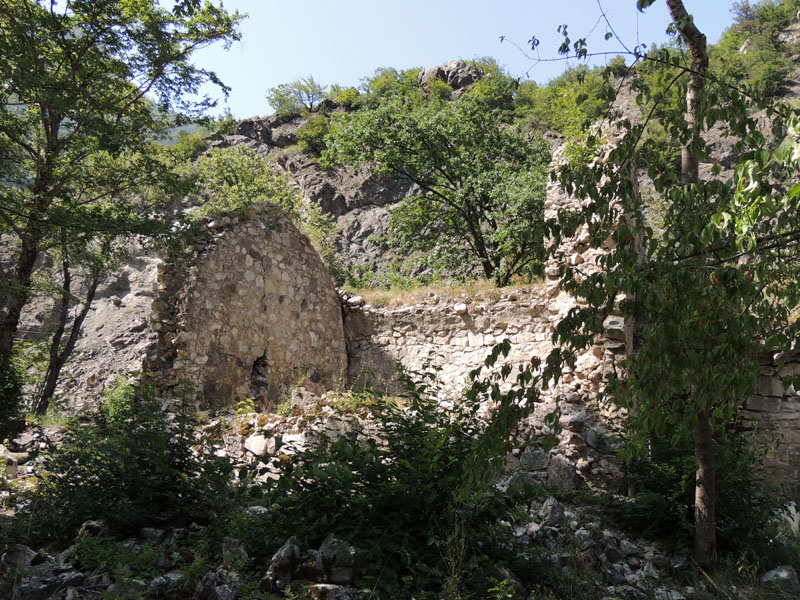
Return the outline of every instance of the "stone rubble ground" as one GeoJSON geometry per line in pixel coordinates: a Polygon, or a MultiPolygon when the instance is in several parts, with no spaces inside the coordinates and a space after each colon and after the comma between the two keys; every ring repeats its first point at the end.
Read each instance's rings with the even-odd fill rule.
{"type": "MultiPolygon", "coordinates": [[[[641,598],[648,596],[668,600],[709,598],[702,590],[675,586],[673,575],[690,567],[688,558],[663,545],[629,537],[604,525],[601,517],[587,508],[548,496],[530,503],[525,516],[513,523],[497,522],[516,543],[538,549],[554,569],[577,577],[608,597],[641,598]]],[[[336,409],[336,398],[299,389],[294,392],[287,416],[263,413],[221,416],[202,426],[205,433],[218,440],[214,451],[240,465],[268,467],[270,458],[300,450],[318,442],[323,433],[331,439],[361,431],[368,435],[379,435],[369,417],[343,417],[336,409]]],[[[74,547],[55,555],[17,545],[9,549],[0,561],[0,582],[13,585],[18,600],[98,598],[104,592],[125,590],[155,595],[180,585],[185,576],[169,558],[172,551],[187,535],[186,529],[150,529],[125,543],[133,546],[155,540],[163,550],[163,572],[150,580],[117,582],[111,573],[82,572],[69,563],[74,547]]],[[[614,465],[613,446],[607,432],[591,415],[581,411],[562,414],[560,442],[549,454],[533,441],[508,455],[504,472],[496,484],[500,490],[525,482],[571,491],[602,485],[604,481],[619,481],[619,469],[614,465]],[[576,436],[585,441],[576,453],[576,436]]],[[[301,549],[294,538],[288,539],[265,566],[259,586],[263,591],[280,592],[293,580],[312,581],[311,597],[330,600],[359,598],[352,586],[363,558],[350,544],[331,535],[318,549],[301,549]]],[[[64,439],[66,432],[62,427],[26,431],[0,450],[6,461],[6,477],[16,476],[12,490],[35,478],[35,452],[64,439]]],[[[248,561],[247,550],[239,539],[225,538],[221,549],[226,564],[209,570],[196,586],[194,599],[235,599],[244,579],[234,566],[248,561]]],[[[106,535],[102,522],[86,522],[77,537],[106,535]]],[[[793,585],[791,569],[784,567],[769,576],[793,585]]],[[[545,426],[532,420],[525,429],[534,436],[545,426]]],[[[269,513],[265,507],[255,506],[250,509],[254,514],[269,513]]],[[[515,576],[509,571],[508,578],[514,582],[515,576]]],[[[6,505],[14,500],[5,495],[6,505]]]]}

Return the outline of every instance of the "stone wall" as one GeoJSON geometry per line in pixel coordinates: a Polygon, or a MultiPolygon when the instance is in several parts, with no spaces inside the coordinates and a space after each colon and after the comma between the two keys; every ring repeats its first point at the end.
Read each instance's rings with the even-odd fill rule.
{"type": "MultiPolygon", "coordinates": [[[[498,295],[441,301],[394,309],[377,308],[367,305],[358,297],[345,298],[344,321],[349,354],[348,379],[352,384],[366,383],[394,393],[398,388],[394,375],[395,364],[400,363],[409,370],[421,370],[426,360],[439,367],[444,395],[450,399],[458,398],[468,380],[468,373],[482,363],[494,345],[508,338],[511,343],[511,351],[506,361],[514,367],[528,365],[533,357],[544,359],[553,347],[551,339],[555,324],[575,305],[574,300],[551,283],[502,292],[498,295]]],[[[608,335],[604,341],[579,357],[574,370],[565,367],[562,383],[548,395],[594,397],[612,371],[614,360],[628,350],[632,334],[620,318],[610,317],[606,322],[608,335]]]]}
{"type": "MultiPolygon", "coordinates": [[[[399,362],[409,369],[418,370],[429,355],[434,356],[442,368],[441,375],[447,396],[456,397],[464,387],[468,372],[480,365],[495,344],[508,338],[513,346],[507,361],[514,366],[529,363],[534,356],[544,360],[553,347],[551,339],[556,325],[577,303],[573,297],[559,289],[559,267],[563,260],[585,274],[599,269],[598,258],[611,250],[610,244],[600,248],[590,248],[588,230],[584,227],[574,239],[567,240],[559,247],[560,255],[546,266],[546,280],[538,285],[505,292],[496,297],[463,299],[440,304],[427,304],[389,311],[365,306],[351,298],[345,302],[345,331],[350,359],[348,374],[350,381],[367,380],[372,384],[392,387],[393,366],[399,362]]],[[[617,358],[631,351],[633,323],[611,315],[604,324],[607,333],[604,339],[578,357],[574,371],[565,366],[561,385],[548,394],[584,400],[595,397],[613,370],[617,358]]],[[[568,196],[555,184],[549,184],[545,204],[545,217],[552,218],[560,209],[575,208],[579,201],[568,196]]]]}
{"type": "Polygon", "coordinates": [[[157,349],[148,356],[144,366],[163,390],[173,390],[183,381],[189,384],[199,401],[206,405],[228,405],[246,398],[254,398],[259,405],[275,407],[291,387],[301,383],[310,390],[321,391],[332,388],[343,377],[347,362],[339,301],[333,283],[316,251],[282,211],[270,206],[251,212],[247,218],[208,223],[208,237],[186,251],[184,258],[159,265],[159,297],[153,302],[152,327],[160,334],[157,349]]]}
{"type": "Polygon", "coordinates": [[[781,366],[774,357],[764,357],[761,362],[761,372],[755,393],[744,400],[743,408],[744,426],[755,426],[771,441],[778,442],[777,446],[771,448],[767,455],[767,467],[772,478],[781,483],[796,483],[800,477],[800,394],[791,385],[787,386],[781,378],[800,375],[800,356],[796,356],[781,366]]]}

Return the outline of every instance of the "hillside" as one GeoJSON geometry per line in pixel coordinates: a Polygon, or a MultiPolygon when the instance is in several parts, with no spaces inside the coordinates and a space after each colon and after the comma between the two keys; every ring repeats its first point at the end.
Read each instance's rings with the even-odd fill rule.
{"type": "MultiPolygon", "coordinates": [[[[735,24],[710,48],[669,0],[680,41],[596,68],[573,67],[545,86],[515,80],[491,59],[455,60],[421,69],[380,69],[357,88],[323,90],[310,76],[268,91],[278,112],[156,141],[174,126],[146,105],[114,118],[128,127],[130,146],[114,137],[108,114],[76,104],[74,116],[41,152],[50,152],[66,192],[33,168],[13,127],[46,141],[50,122],[36,135],[38,98],[0,119],[3,194],[0,253],[3,335],[14,343],[0,358],[0,455],[0,596],[19,600],[99,598],[296,599],[690,599],[800,597],[796,483],[800,473],[800,356],[797,351],[800,268],[800,112],[800,25],[797,1],[735,4],[735,24]],[[12,332],[14,303],[24,303],[12,332]]],[[[62,17],[28,0],[0,10],[0,32],[25,36],[7,17],[24,4],[44,25],[74,16],[79,30],[101,14],[128,34],[124,53],[89,45],[114,73],[152,31],[179,33],[207,20],[209,37],[234,35],[235,17],[187,5],[162,23],[144,7],[107,7],[89,15],[72,6],[62,17]]],[[[66,51],[76,35],[47,52],[66,51]]]]}

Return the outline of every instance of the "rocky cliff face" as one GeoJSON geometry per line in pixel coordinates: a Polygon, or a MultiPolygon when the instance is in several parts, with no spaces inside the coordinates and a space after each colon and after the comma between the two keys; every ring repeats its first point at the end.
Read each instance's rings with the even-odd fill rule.
{"type": "MultiPolygon", "coordinates": [[[[392,180],[379,180],[369,174],[366,169],[357,170],[341,167],[326,170],[321,168],[317,160],[297,150],[297,131],[307,120],[300,116],[283,117],[274,115],[266,118],[256,117],[240,122],[233,133],[212,141],[212,147],[244,145],[256,151],[280,170],[291,174],[302,193],[305,202],[319,207],[323,213],[331,216],[336,226],[333,243],[344,267],[360,264],[375,267],[386,265],[401,257],[381,249],[369,240],[373,237],[383,234],[388,230],[390,209],[407,197],[419,193],[419,188],[410,181],[400,178],[392,180]]],[[[420,72],[418,79],[421,85],[437,78],[451,86],[454,100],[480,78],[480,73],[462,61],[455,60],[420,72]]],[[[340,112],[346,109],[327,99],[324,108],[331,112],[340,112]]]]}

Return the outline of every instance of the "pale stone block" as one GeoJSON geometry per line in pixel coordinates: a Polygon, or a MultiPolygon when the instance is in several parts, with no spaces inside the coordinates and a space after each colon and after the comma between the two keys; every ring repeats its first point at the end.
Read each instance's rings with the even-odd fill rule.
{"type": "Polygon", "coordinates": [[[780,379],[775,377],[761,376],[758,380],[757,390],[759,395],[764,396],[783,396],[785,392],[785,389],[780,379]]]}

